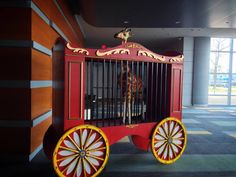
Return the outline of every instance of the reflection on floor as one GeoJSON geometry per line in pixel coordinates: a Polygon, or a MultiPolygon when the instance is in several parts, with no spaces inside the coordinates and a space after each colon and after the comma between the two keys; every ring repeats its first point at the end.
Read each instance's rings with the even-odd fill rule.
{"type": "MultiPolygon", "coordinates": [[[[180,159],[172,165],[162,165],[155,160],[151,152],[145,152],[138,149],[130,143],[128,137],[124,138],[117,143],[111,146],[111,150],[109,160],[105,169],[99,176],[106,177],[142,177],[146,176],[153,177],[210,177],[236,177],[236,128],[235,130],[236,122],[236,108],[222,107],[192,107],[190,108],[184,108],[183,113],[183,121],[186,127],[188,135],[188,140],[186,150],[180,159]]],[[[33,160],[30,164],[19,164],[4,166],[1,171],[6,171],[10,172],[10,176],[18,175],[22,174],[24,176],[40,176],[47,177],[56,176],[53,170],[50,162],[44,155],[43,151],[41,151],[33,160]]]]}

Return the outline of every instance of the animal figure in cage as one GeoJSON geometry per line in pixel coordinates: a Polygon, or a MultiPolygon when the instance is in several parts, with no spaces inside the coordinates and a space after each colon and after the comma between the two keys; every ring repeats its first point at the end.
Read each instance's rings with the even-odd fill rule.
{"type": "Polygon", "coordinates": [[[122,40],[122,44],[127,42],[128,38],[132,36],[134,34],[131,33],[131,29],[126,28],[122,30],[114,35],[114,37],[122,40]]]}
{"type": "MultiPolygon", "coordinates": [[[[144,117],[144,100],[143,93],[144,85],[141,78],[137,77],[134,73],[132,73],[131,69],[128,65],[124,64],[123,63],[121,70],[121,75],[119,76],[121,89],[122,89],[123,105],[123,124],[125,124],[125,122],[127,114],[128,112],[128,123],[131,124],[131,111],[133,103],[139,99],[140,99],[142,104],[141,115],[143,119],[144,117]]],[[[138,114],[140,113],[140,109],[138,109],[138,114]]]]}

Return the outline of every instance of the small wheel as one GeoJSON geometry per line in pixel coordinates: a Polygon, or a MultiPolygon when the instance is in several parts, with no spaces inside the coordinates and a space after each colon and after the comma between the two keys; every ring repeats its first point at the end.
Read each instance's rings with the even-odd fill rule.
{"type": "Polygon", "coordinates": [[[187,138],[186,130],[182,122],[177,119],[172,117],[168,117],[160,122],[156,127],[153,133],[152,138],[151,147],[152,145],[152,151],[156,159],[162,163],[166,164],[170,164],[173,163],[180,158],[186,146],[187,138]]]}
{"type": "Polygon", "coordinates": [[[57,144],[53,154],[53,163],[54,169],[58,175],[58,176],[63,177],[81,177],[96,176],[102,171],[106,164],[108,160],[109,152],[109,144],[107,139],[104,133],[98,128],[94,126],[90,125],[82,125],[73,128],[66,132],[60,139],[57,144]]]}

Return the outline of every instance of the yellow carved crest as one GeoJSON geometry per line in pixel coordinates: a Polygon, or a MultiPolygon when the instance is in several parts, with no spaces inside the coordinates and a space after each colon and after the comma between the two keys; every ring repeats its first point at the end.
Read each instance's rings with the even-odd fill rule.
{"type": "Polygon", "coordinates": [[[182,62],[184,58],[183,55],[179,55],[181,56],[174,57],[169,60],[171,62],[182,62]]]}
{"type": "Polygon", "coordinates": [[[97,57],[98,56],[102,56],[114,54],[128,54],[129,55],[130,54],[130,50],[125,48],[117,48],[119,49],[115,49],[103,52],[98,50],[96,52],[97,57]]]}
{"type": "Polygon", "coordinates": [[[165,57],[163,56],[156,55],[155,53],[149,51],[143,50],[138,50],[137,56],[146,56],[157,60],[164,61],[165,61],[165,57]]]}
{"type": "Polygon", "coordinates": [[[66,45],[68,49],[73,50],[71,51],[76,52],[81,54],[85,53],[85,55],[89,55],[89,54],[88,50],[87,50],[83,48],[74,48],[71,46],[70,45],[68,42],[67,45],[66,45]]]}

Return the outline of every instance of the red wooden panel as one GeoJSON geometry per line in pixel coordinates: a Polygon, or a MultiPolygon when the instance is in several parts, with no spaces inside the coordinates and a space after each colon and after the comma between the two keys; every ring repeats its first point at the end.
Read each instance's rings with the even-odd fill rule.
{"type": "Polygon", "coordinates": [[[81,78],[82,72],[81,74],[82,68],[82,63],[80,62],[70,62],[69,65],[69,119],[81,119],[82,115],[81,116],[82,110],[82,105],[81,94],[80,89],[81,91],[81,78]]]}
{"type": "Polygon", "coordinates": [[[69,61],[66,62],[66,66],[65,70],[66,70],[65,81],[66,85],[65,88],[65,121],[64,130],[66,130],[75,126],[83,123],[84,113],[84,60],[73,60],[73,57],[69,57],[69,61]]]}
{"type": "Polygon", "coordinates": [[[172,116],[181,119],[182,113],[182,65],[173,64],[172,66],[171,73],[171,90],[170,107],[170,116],[172,116]]]}

